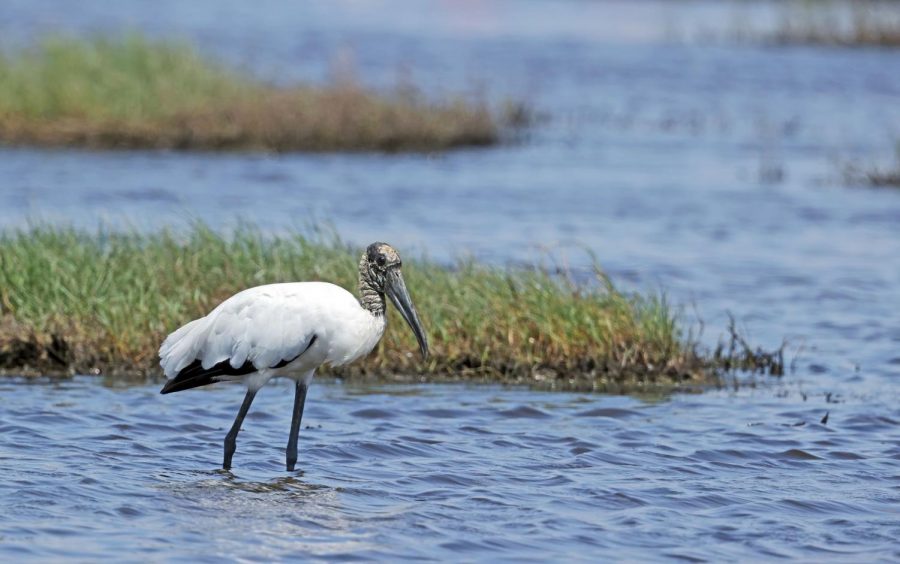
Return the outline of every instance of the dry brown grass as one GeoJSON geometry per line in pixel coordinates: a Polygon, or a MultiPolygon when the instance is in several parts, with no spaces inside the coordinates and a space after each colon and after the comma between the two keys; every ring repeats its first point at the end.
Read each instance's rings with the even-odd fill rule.
{"type": "Polygon", "coordinates": [[[154,42],[135,36],[118,39],[52,39],[33,50],[0,59],[0,143],[105,148],[290,151],[372,150],[377,151],[425,151],[493,144],[500,140],[502,118],[494,115],[484,104],[455,100],[431,103],[407,88],[400,94],[378,94],[347,80],[324,86],[275,87],[241,76],[199,57],[189,46],[154,42]]]}
{"type": "Polygon", "coordinates": [[[366,150],[379,151],[408,151],[439,150],[462,146],[490,145],[498,141],[499,132],[490,113],[484,108],[474,108],[461,104],[432,107],[415,103],[381,99],[363,90],[345,87],[325,87],[317,89],[267,90],[252,98],[228,101],[213,107],[179,113],[166,117],[139,120],[113,119],[98,120],[88,117],[67,117],[39,120],[13,115],[0,117],[0,141],[11,144],[127,149],[143,148],[193,150],[312,151],[366,150]]]}

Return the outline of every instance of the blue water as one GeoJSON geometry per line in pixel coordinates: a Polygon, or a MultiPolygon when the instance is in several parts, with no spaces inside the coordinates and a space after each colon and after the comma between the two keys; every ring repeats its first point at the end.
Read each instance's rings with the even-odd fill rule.
{"type": "Polygon", "coordinates": [[[282,384],[261,392],[239,438],[233,473],[219,470],[223,437],[243,394],[236,387],[159,397],[158,386],[109,388],[85,378],[53,385],[1,381],[0,462],[4,477],[1,488],[0,546],[6,558],[21,559],[246,561],[320,558],[324,560],[406,559],[547,561],[554,560],[596,561],[600,555],[620,559],[756,560],[783,557],[853,561],[899,558],[900,444],[898,395],[858,395],[850,385],[832,396],[794,386],[654,399],[534,392],[504,388],[429,385],[370,387],[320,383],[312,387],[301,433],[299,471],[285,474],[283,450],[290,422],[290,387],[282,384]]]}
{"type": "Polygon", "coordinates": [[[364,83],[387,89],[408,79],[434,97],[458,92],[499,105],[507,97],[524,100],[547,117],[524,136],[495,148],[422,155],[272,155],[0,149],[0,228],[16,228],[38,221],[95,228],[98,224],[152,230],[201,219],[225,231],[246,220],[278,233],[326,221],[349,242],[389,241],[409,259],[423,253],[442,262],[469,255],[499,265],[550,260],[579,272],[596,257],[618,285],[628,289],[664,289],[707,344],[718,340],[731,312],[752,341],[773,348],[787,338],[791,372],[781,381],[759,380],[754,388],[666,398],[631,398],[539,393],[516,389],[433,386],[361,389],[337,383],[313,386],[301,442],[301,472],[287,476],[281,465],[290,407],[286,394],[264,390],[242,433],[233,475],[217,472],[221,443],[242,395],[234,388],[159,397],[154,387],[104,387],[89,377],[63,384],[0,382],[0,467],[7,478],[0,493],[0,557],[25,558],[279,559],[299,555],[333,558],[523,560],[669,557],[708,560],[794,557],[806,560],[897,559],[900,338],[900,191],[855,186],[842,176],[844,164],[889,165],[900,133],[900,77],[897,50],[768,46],[728,41],[737,20],[764,28],[778,18],[778,3],[497,1],[470,3],[368,2],[309,3],[292,8],[273,2],[83,2],[73,11],[67,3],[9,0],[0,7],[0,44],[21,45],[50,30],[78,33],[138,28],[152,35],[187,37],[205,52],[275,81],[327,80],[336,68],[354,67],[364,83]]]}

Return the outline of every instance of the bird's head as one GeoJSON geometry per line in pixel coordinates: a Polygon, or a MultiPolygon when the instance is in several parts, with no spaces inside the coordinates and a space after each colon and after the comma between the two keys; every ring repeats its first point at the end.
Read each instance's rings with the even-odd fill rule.
{"type": "Polygon", "coordinates": [[[365,255],[365,265],[367,277],[378,292],[388,296],[412,330],[418,342],[423,358],[428,358],[428,341],[404,281],[401,270],[402,262],[399,255],[395,249],[386,243],[376,242],[367,247],[365,255]]]}

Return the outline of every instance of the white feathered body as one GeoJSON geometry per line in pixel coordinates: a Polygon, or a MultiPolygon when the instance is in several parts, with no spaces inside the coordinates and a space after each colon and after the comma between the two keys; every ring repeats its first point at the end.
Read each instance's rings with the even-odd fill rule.
{"type": "Polygon", "coordinates": [[[321,282],[301,282],[265,285],[245,290],[227,299],[206,316],[188,323],[169,335],[160,348],[160,364],[166,376],[172,378],[195,360],[200,360],[204,370],[226,360],[236,369],[249,361],[259,371],[242,376],[221,376],[218,380],[242,380],[250,387],[259,389],[274,375],[311,380],[314,370],[322,364],[343,365],[370,353],[384,333],[385,319],[383,315],[374,315],[362,307],[354,295],[337,285],[321,282]],[[295,360],[277,369],[271,368],[290,359],[295,360]]]}

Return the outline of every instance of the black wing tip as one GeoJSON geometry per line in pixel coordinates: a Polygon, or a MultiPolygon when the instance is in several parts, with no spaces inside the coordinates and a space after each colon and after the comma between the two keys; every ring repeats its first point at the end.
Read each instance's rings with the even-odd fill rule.
{"type": "Polygon", "coordinates": [[[177,377],[167,381],[159,393],[163,395],[189,389],[214,383],[215,381],[211,377],[203,375],[180,379],[177,377]]]}
{"type": "Polygon", "coordinates": [[[203,369],[201,361],[198,358],[180,371],[175,377],[167,381],[160,391],[160,394],[167,394],[207,385],[215,382],[214,376],[217,376],[227,372],[224,368],[228,361],[216,365],[207,369],[203,369]]]}
{"type": "Polygon", "coordinates": [[[230,358],[204,369],[200,359],[196,359],[184,368],[173,378],[166,383],[159,393],[166,394],[208,385],[218,382],[220,376],[238,376],[256,372],[257,368],[249,361],[245,362],[242,366],[235,368],[230,365],[230,358]]]}
{"type": "MultiPolygon", "coordinates": [[[[246,361],[239,367],[232,367],[229,359],[224,360],[211,367],[204,369],[200,359],[196,359],[185,367],[173,378],[168,380],[160,391],[163,395],[219,382],[218,377],[223,376],[240,376],[259,371],[257,367],[250,361],[246,361]]],[[[310,349],[317,339],[317,335],[314,334],[302,352],[290,359],[284,359],[269,368],[276,369],[286,366],[296,360],[310,349]]]]}

